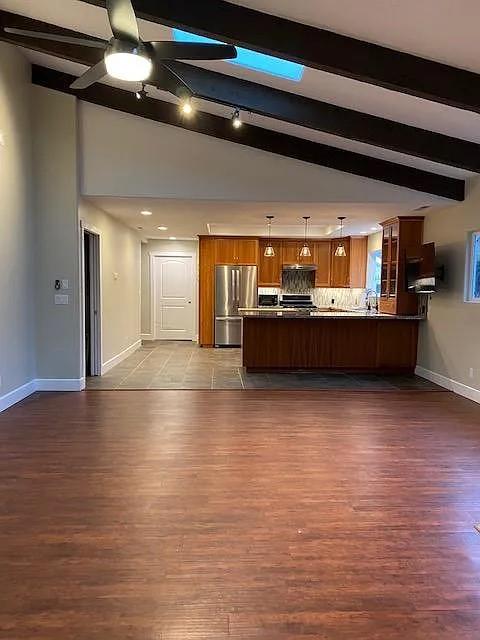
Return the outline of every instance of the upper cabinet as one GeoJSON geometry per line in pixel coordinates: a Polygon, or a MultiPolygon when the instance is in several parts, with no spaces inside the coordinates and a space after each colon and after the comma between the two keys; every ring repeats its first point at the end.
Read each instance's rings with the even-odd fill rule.
{"type": "Polygon", "coordinates": [[[418,299],[416,294],[408,291],[406,280],[406,256],[409,251],[414,253],[420,249],[423,239],[423,232],[424,216],[404,216],[406,217],[393,218],[383,223],[382,258],[381,279],[380,312],[403,315],[415,315],[418,311],[418,299]]]}
{"type": "Polygon", "coordinates": [[[345,288],[350,286],[350,258],[351,254],[350,249],[350,238],[345,238],[341,241],[338,239],[331,241],[331,282],[330,286],[336,288],[345,288]],[[337,248],[343,242],[347,256],[338,257],[334,255],[337,248]]]}
{"type": "Polygon", "coordinates": [[[231,264],[254,265],[258,264],[258,252],[259,242],[257,238],[215,238],[215,264],[231,264]]]}
{"type": "Polygon", "coordinates": [[[282,263],[286,265],[299,264],[314,264],[314,242],[310,241],[307,243],[311,251],[311,256],[305,257],[300,255],[301,250],[305,242],[298,240],[282,240],[282,263]]]}
{"type": "Polygon", "coordinates": [[[350,270],[349,286],[353,288],[365,288],[366,286],[368,243],[368,239],[365,235],[360,237],[350,237],[350,262],[349,266],[350,270]]]}
{"type": "Polygon", "coordinates": [[[296,240],[283,240],[281,244],[282,244],[282,264],[288,265],[295,264],[299,264],[299,255],[301,247],[301,243],[296,240]]]}
{"type": "Polygon", "coordinates": [[[255,265],[258,263],[259,253],[259,242],[257,238],[251,239],[238,239],[237,242],[236,255],[237,253],[237,261],[239,264],[250,265],[255,265]]]}
{"type": "Polygon", "coordinates": [[[278,240],[272,240],[271,244],[274,249],[275,255],[270,257],[265,257],[264,252],[268,242],[266,239],[261,239],[259,245],[259,259],[258,282],[258,286],[271,287],[281,287],[282,271],[282,242],[278,240]]]}
{"type": "Polygon", "coordinates": [[[314,263],[317,267],[315,274],[315,287],[331,287],[331,245],[330,241],[314,241],[313,253],[314,263]]]}

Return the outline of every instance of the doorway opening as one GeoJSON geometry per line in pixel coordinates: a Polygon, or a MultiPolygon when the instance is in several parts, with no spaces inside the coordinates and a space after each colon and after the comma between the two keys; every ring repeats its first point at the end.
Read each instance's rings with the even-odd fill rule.
{"type": "Polygon", "coordinates": [[[100,235],[83,228],[83,271],[84,293],[84,349],[85,377],[101,376],[101,347],[100,306],[100,235]]]}

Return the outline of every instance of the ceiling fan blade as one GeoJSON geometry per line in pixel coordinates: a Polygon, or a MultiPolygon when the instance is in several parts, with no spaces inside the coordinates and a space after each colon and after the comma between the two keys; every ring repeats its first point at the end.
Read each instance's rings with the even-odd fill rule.
{"type": "Polygon", "coordinates": [[[16,35],[64,43],[76,45],[81,45],[89,47],[102,49],[106,47],[106,43],[99,40],[92,40],[79,37],[67,36],[51,33],[39,32],[7,27],[4,27],[5,32],[16,35]]]}
{"type": "Polygon", "coordinates": [[[120,40],[131,42],[135,44],[139,43],[139,31],[136,16],[132,5],[131,0],[107,0],[106,5],[110,24],[114,37],[120,40]]]}
{"type": "Polygon", "coordinates": [[[152,47],[158,60],[219,60],[232,59],[237,57],[237,51],[234,45],[202,43],[190,43],[166,41],[153,42],[145,43],[152,47]]]}
{"type": "Polygon", "coordinates": [[[101,61],[89,69],[69,86],[74,89],[84,89],[97,82],[107,75],[107,71],[106,66],[104,60],[101,61]]]}
{"type": "Polygon", "coordinates": [[[193,92],[183,79],[168,65],[162,62],[157,62],[151,76],[148,81],[149,84],[153,84],[158,88],[169,92],[181,99],[188,99],[194,96],[193,92]]]}

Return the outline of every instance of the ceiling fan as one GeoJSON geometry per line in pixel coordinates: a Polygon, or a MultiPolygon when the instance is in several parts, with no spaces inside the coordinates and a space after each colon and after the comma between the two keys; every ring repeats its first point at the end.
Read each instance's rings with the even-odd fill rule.
{"type": "Polygon", "coordinates": [[[202,43],[187,43],[167,41],[141,41],[137,21],[131,0],[106,0],[106,6],[113,37],[108,43],[98,40],[5,27],[5,31],[12,34],[101,49],[106,49],[102,60],[89,69],[72,83],[71,89],[84,89],[101,80],[107,75],[117,79],[152,84],[166,90],[183,99],[188,99],[193,96],[193,92],[182,78],[168,63],[177,60],[214,60],[233,59],[238,55],[234,45],[202,43]]]}

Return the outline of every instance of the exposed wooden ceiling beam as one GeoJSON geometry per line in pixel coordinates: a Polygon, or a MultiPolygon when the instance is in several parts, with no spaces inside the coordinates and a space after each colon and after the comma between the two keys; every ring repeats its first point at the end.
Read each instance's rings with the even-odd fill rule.
{"type": "MultiPolygon", "coordinates": [[[[210,101],[235,106],[251,112],[327,133],[446,165],[480,173],[480,145],[384,119],[312,99],[180,62],[172,63],[188,82],[197,96],[210,101]]],[[[92,65],[99,61],[103,55],[101,50],[43,40],[14,36],[3,31],[3,26],[12,26],[20,28],[45,31],[65,35],[87,36],[80,33],[0,10],[0,39],[61,58],[88,65],[92,65]]]]}
{"type": "Polygon", "coordinates": [[[133,93],[101,84],[96,84],[82,91],[74,91],[69,88],[74,76],[43,67],[33,66],[32,73],[32,80],[34,84],[78,96],[81,100],[134,115],[268,152],[364,177],[455,200],[464,200],[465,186],[464,181],[431,173],[339,149],[247,124],[237,131],[233,128],[229,119],[203,112],[196,112],[195,117],[188,120],[181,117],[178,107],[173,103],[150,98],[138,101],[133,93]]]}
{"type": "MultiPolygon", "coordinates": [[[[480,113],[480,75],[444,64],[304,24],[278,17],[220,0],[132,0],[138,16],[146,20],[181,28],[303,64],[307,66],[407,94],[459,108],[480,113]]],[[[96,6],[105,6],[105,0],[82,0],[96,6]]]]}

